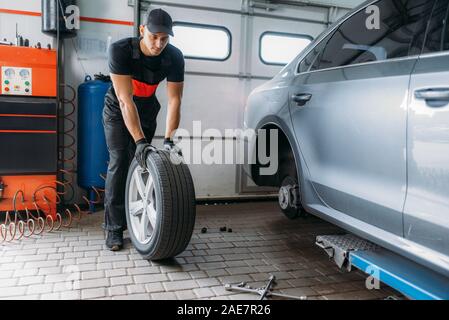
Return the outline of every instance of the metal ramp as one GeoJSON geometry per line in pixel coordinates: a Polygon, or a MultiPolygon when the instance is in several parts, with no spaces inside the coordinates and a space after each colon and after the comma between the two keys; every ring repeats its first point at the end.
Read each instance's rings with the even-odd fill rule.
{"type": "Polygon", "coordinates": [[[323,248],[329,256],[340,268],[344,268],[350,272],[353,266],[368,274],[372,277],[402,293],[405,296],[414,300],[449,300],[449,278],[448,278],[410,260],[353,235],[331,235],[327,236],[318,236],[316,240],[317,246],[323,248]]]}
{"type": "Polygon", "coordinates": [[[350,234],[344,235],[332,235],[318,236],[316,239],[316,245],[325,250],[329,257],[336,263],[339,268],[345,268],[349,271],[351,271],[351,264],[347,262],[349,262],[349,256],[351,252],[362,251],[373,251],[378,250],[381,248],[366,240],[362,239],[350,234]]]}

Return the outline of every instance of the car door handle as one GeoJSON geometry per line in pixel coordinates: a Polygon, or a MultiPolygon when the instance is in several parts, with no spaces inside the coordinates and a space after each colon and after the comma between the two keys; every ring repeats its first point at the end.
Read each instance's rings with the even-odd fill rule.
{"type": "Polygon", "coordinates": [[[430,89],[426,89],[420,90],[415,91],[415,95],[416,99],[426,100],[435,101],[449,101],[449,88],[434,88],[430,89]]]}
{"type": "Polygon", "coordinates": [[[292,96],[292,100],[298,104],[298,106],[304,106],[307,102],[311,100],[313,95],[311,94],[304,93],[302,94],[296,94],[292,96]]]}

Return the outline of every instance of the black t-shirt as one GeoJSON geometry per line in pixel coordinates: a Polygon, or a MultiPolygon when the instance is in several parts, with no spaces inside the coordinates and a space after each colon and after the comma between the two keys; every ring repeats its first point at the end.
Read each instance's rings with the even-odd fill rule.
{"type": "MultiPolygon", "coordinates": [[[[184,82],[184,58],[182,52],[169,43],[159,56],[145,56],[138,45],[138,49],[140,56],[138,63],[143,68],[147,68],[153,71],[156,71],[162,68],[164,72],[157,80],[161,83],[166,77],[168,82],[184,82]],[[163,58],[169,58],[173,64],[170,65],[160,65],[163,58]]],[[[109,50],[109,68],[111,73],[119,75],[133,75],[133,43],[137,38],[126,38],[112,44],[109,50]]]]}
{"type": "MultiPolygon", "coordinates": [[[[126,38],[112,44],[109,50],[109,69],[110,73],[118,75],[132,75],[134,100],[138,108],[150,108],[154,103],[158,104],[155,94],[158,84],[166,79],[170,82],[184,82],[185,63],[183,55],[181,51],[169,43],[159,56],[145,56],[140,48],[140,38],[126,38]]],[[[106,104],[113,110],[119,111],[119,104],[112,86],[107,95],[106,104]]]]}

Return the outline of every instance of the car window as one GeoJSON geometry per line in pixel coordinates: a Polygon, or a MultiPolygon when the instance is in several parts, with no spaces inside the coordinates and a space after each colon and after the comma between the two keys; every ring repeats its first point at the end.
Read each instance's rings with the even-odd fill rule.
{"type": "Polygon", "coordinates": [[[308,54],[301,62],[298,69],[298,73],[301,73],[314,70],[313,67],[311,68],[312,65],[315,66],[315,62],[317,61],[317,57],[321,54],[323,50],[330,38],[331,38],[332,34],[330,34],[325,38],[311,50],[308,54]]]}
{"type": "Polygon", "coordinates": [[[341,25],[330,40],[318,62],[316,69],[323,69],[361,63],[404,57],[421,53],[423,42],[419,35],[424,34],[435,1],[423,0],[381,0],[370,6],[370,10],[362,10],[351,17],[341,25]]]}
{"type": "Polygon", "coordinates": [[[443,40],[444,38],[443,45],[443,50],[449,50],[449,4],[448,7],[445,20],[444,21],[444,31],[443,40]]]}
{"type": "Polygon", "coordinates": [[[443,50],[448,50],[444,48],[448,46],[443,39],[447,38],[447,34],[443,36],[443,32],[447,27],[447,17],[449,0],[438,0],[434,8],[426,37],[426,41],[425,45],[423,49],[423,53],[428,53],[437,52],[443,50]]]}

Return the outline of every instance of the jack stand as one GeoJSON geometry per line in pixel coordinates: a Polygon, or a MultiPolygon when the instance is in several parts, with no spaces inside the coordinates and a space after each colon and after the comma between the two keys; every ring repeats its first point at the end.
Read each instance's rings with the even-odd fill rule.
{"type": "Polygon", "coordinates": [[[253,293],[259,295],[261,301],[268,297],[278,297],[296,300],[307,300],[307,296],[301,296],[301,297],[283,294],[277,293],[272,292],[272,287],[276,284],[274,275],[271,275],[266,286],[262,288],[255,289],[248,286],[243,282],[235,286],[228,284],[225,285],[225,291],[236,291],[248,293],[253,293]]]}

